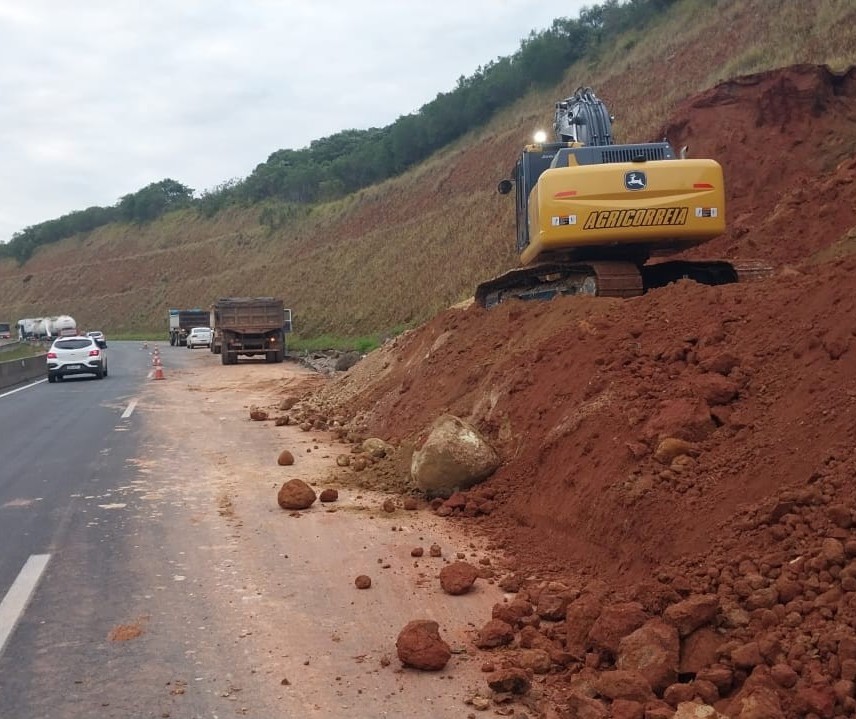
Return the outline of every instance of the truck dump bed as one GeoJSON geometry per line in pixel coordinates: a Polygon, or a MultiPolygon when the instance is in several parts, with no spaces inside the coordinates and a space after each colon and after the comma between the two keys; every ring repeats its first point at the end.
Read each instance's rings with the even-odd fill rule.
{"type": "Polygon", "coordinates": [[[283,327],[283,300],[272,298],[225,298],[217,300],[214,306],[217,328],[241,331],[263,331],[283,327]]]}
{"type": "Polygon", "coordinates": [[[178,317],[179,327],[189,331],[195,327],[208,326],[209,318],[209,311],[198,309],[193,310],[179,310],[178,317]]]}

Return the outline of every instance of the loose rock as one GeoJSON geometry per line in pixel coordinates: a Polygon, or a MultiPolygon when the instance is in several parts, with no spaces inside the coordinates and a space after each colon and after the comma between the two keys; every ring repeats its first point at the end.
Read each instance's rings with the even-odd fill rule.
{"type": "Polygon", "coordinates": [[[451,656],[451,650],[447,643],[440,638],[438,622],[431,620],[412,620],[400,632],[396,642],[396,646],[399,659],[406,666],[421,670],[434,671],[444,669],[451,656]]]}
{"type": "Polygon", "coordinates": [[[300,479],[295,478],[283,484],[278,493],[277,499],[280,507],[290,510],[300,510],[309,508],[316,501],[316,493],[312,488],[300,479]]]}
{"type": "Polygon", "coordinates": [[[283,466],[290,466],[294,464],[294,457],[291,451],[286,449],[281,452],[278,457],[277,461],[278,465],[283,466]]]}

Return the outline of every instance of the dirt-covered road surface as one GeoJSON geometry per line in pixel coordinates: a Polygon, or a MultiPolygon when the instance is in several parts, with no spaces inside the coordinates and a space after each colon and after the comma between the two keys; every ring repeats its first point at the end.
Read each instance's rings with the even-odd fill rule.
{"type": "Polygon", "coordinates": [[[473,563],[485,556],[466,536],[454,534],[428,511],[382,511],[383,495],[339,486],[339,500],[291,514],[277,506],[277,491],[284,481],[296,477],[312,484],[325,477],[344,447],[331,441],[328,434],[249,420],[250,405],[275,406],[283,395],[298,391],[317,376],[295,364],[222,366],[209,352],[166,347],[162,352],[166,381],[150,381],[137,409],[145,423],[145,442],[136,464],[136,478],[126,490],[137,513],[127,540],[137,548],[130,571],[148,591],[127,598],[127,624],[114,627],[112,671],[109,686],[95,686],[83,699],[103,698],[98,716],[149,717],[463,717],[469,712],[465,702],[484,684],[467,635],[502,597],[497,587],[480,578],[467,596],[445,596],[436,577],[441,566],[462,551],[473,563]],[[445,669],[436,673],[403,669],[396,655],[396,636],[408,621],[421,618],[435,619],[454,654],[445,669]],[[277,457],[286,448],[295,456],[294,466],[278,466],[277,457]],[[373,582],[368,590],[356,589],[354,579],[367,574],[373,582]],[[437,543],[444,556],[429,557],[429,546],[437,543]],[[413,559],[411,549],[423,546],[425,557],[413,559]]]}

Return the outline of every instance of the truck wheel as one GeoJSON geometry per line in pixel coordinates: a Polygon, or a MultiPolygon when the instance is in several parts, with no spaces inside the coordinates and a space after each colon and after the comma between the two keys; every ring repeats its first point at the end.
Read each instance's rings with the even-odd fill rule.
{"type": "Polygon", "coordinates": [[[169,339],[170,341],[170,345],[173,346],[175,345],[175,336],[171,334],[169,339]]]}
{"type": "Polygon", "coordinates": [[[222,365],[226,365],[229,364],[228,357],[228,352],[222,352],[221,355],[221,361],[222,365]]]}
{"type": "Polygon", "coordinates": [[[277,363],[282,363],[284,359],[284,349],[281,348],[277,350],[274,361],[277,363]]]}

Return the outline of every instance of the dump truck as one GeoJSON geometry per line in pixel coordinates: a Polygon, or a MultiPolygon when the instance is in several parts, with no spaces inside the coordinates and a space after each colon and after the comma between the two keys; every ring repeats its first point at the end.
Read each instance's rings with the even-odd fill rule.
{"type": "Polygon", "coordinates": [[[169,341],[171,346],[185,346],[187,337],[192,328],[203,326],[209,326],[209,311],[197,308],[195,309],[169,309],[169,341]]]}
{"type": "Polygon", "coordinates": [[[286,336],[292,329],[292,314],[290,309],[286,309],[281,299],[270,297],[235,297],[218,299],[210,310],[210,325],[215,331],[210,351],[221,356],[222,365],[236,364],[239,356],[264,356],[267,362],[283,362],[286,349],[286,336]]]}

